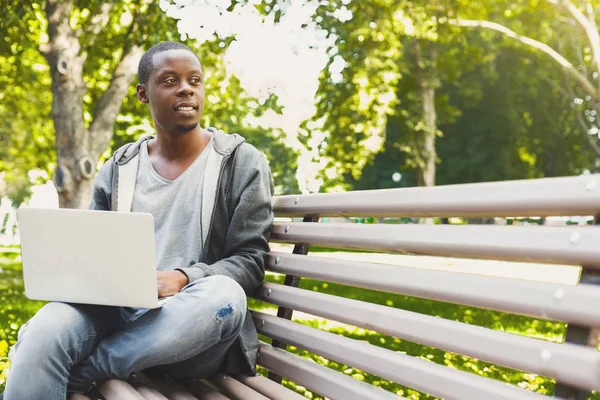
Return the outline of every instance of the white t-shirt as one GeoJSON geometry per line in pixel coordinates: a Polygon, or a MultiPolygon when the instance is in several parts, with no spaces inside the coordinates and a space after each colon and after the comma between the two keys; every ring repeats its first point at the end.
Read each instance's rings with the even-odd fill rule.
{"type": "Polygon", "coordinates": [[[168,180],[158,174],[152,165],[148,156],[147,141],[143,143],[140,149],[140,156],[135,188],[132,204],[132,211],[149,213],[154,216],[157,270],[165,271],[188,267],[200,261],[202,257],[201,231],[202,195],[203,185],[209,151],[213,143],[212,139],[195,161],[178,177],[174,180],[168,180]]]}

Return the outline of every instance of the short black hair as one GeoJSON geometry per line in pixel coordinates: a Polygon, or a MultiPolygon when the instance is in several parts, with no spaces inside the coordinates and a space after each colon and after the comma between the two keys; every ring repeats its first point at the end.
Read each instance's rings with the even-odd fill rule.
{"type": "Polygon", "coordinates": [[[200,61],[198,57],[194,51],[187,46],[181,43],[169,41],[165,41],[157,44],[148,49],[142,57],[139,64],[138,69],[138,77],[140,84],[146,85],[154,68],[153,63],[153,59],[154,55],[165,51],[176,50],[186,50],[192,53],[200,61]]]}

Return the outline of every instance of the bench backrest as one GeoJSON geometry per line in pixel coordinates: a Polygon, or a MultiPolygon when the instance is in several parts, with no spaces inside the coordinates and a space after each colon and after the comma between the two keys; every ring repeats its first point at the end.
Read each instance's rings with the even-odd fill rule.
{"type": "MultiPolygon", "coordinates": [[[[600,227],[575,225],[565,226],[454,225],[315,222],[324,217],[460,217],[471,218],[577,216],[595,216],[600,214],[600,175],[577,177],[327,194],[277,197],[274,202],[276,217],[272,237],[273,242],[295,244],[293,253],[271,252],[268,266],[269,271],[286,275],[285,284],[264,283],[256,298],[279,306],[278,317],[254,310],[253,317],[260,334],[273,338],[273,345],[262,344],[259,362],[275,381],[281,376],[332,399],[383,399],[399,396],[285,351],[288,344],[416,390],[446,399],[547,399],[544,395],[503,382],[453,368],[369,343],[289,321],[292,309],[434,348],[557,380],[556,397],[579,398],[593,389],[600,389],[600,353],[596,352],[597,332],[592,328],[600,325],[600,288],[593,285],[600,262],[600,227]],[[384,305],[297,288],[300,277],[333,283],[533,317],[537,319],[568,323],[567,343],[557,343],[436,317],[435,309],[428,315],[384,305]],[[440,260],[426,256],[508,261],[497,265],[512,268],[521,266],[513,262],[571,265],[584,267],[579,285],[463,273],[419,267],[440,260]],[[317,246],[405,254],[398,266],[376,262],[337,259],[307,254],[309,246],[317,246]]],[[[539,265],[541,281],[545,269],[539,265]]]]}

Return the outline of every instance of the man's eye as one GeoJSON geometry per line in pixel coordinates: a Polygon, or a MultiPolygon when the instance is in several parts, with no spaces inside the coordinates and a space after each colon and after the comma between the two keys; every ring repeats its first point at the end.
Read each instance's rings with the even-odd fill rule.
{"type": "Polygon", "coordinates": [[[201,79],[197,77],[195,77],[191,79],[192,81],[192,82],[196,83],[200,83],[201,81],[201,79]]]}
{"type": "Polygon", "coordinates": [[[165,82],[170,83],[175,83],[176,81],[176,79],[174,78],[167,78],[165,81],[165,82]]]}

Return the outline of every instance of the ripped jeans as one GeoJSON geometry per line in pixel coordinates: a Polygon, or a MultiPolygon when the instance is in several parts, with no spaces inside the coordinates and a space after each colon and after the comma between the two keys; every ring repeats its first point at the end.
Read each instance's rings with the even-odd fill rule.
{"type": "Polygon", "coordinates": [[[217,372],[224,360],[227,350],[235,341],[243,324],[246,311],[246,297],[242,288],[233,279],[223,276],[211,276],[191,283],[167,302],[162,308],[137,310],[116,307],[55,303],[46,304],[20,331],[18,342],[15,346],[5,392],[5,400],[39,399],[64,400],[69,392],[83,392],[95,381],[108,378],[127,379],[132,372],[150,369],[175,377],[188,378],[205,378],[217,372]]]}

